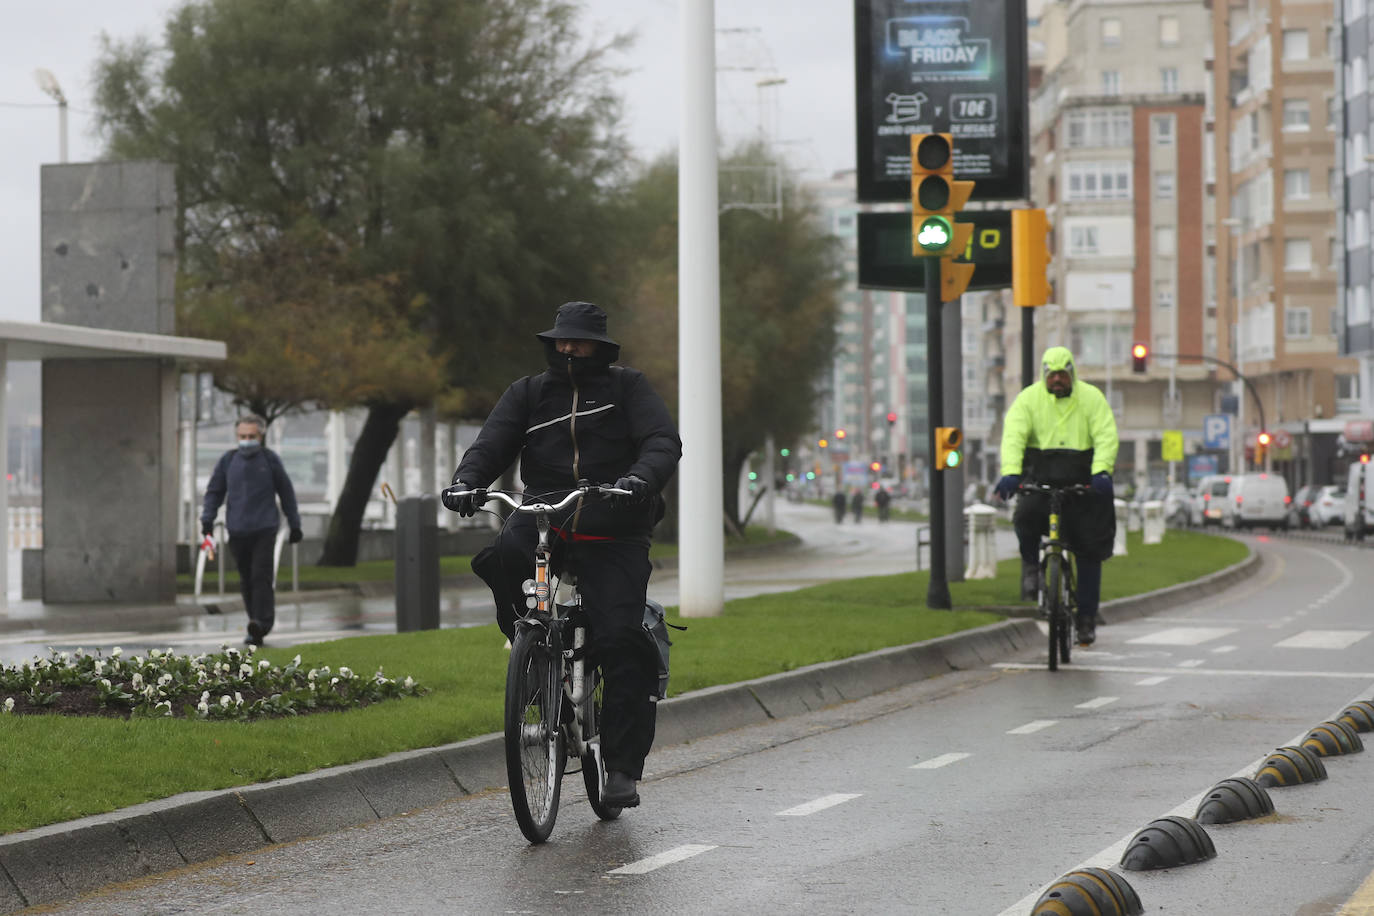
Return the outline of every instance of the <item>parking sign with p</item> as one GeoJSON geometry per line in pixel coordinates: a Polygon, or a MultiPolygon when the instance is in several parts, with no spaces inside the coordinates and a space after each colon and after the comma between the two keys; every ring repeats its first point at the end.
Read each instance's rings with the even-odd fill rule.
{"type": "Polygon", "coordinates": [[[1224,414],[1217,414],[1205,416],[1203,427],[1203,447],[1209,449],[1226,449],[1230,448],[1231,428],[1231,416],[1224,414]]]}

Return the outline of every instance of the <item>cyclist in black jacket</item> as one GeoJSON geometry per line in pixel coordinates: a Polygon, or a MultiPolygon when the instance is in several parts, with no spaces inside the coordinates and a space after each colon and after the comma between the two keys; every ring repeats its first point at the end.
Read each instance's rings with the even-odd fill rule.
{"type": "MultiPolygon", "coordinates": [[[[610,365],[618,359],[620,346],[607,335],[606,312],[588,302],[568,302],[559,307],[553,328],[536,335],[543,343],[549,368],[539,375],[520,378],[505,391],[456,469],[452,486],[466,490],[485,488],[518,459],[526,494],[559,499],[583,480],[614,485],[635,495],[615,501],[585,500],[552,519],[557,537],[552,558],[554,569],[575,568],[588,617],[592,660],[603,668],[605,688],[601,733],[607,780],[603,801],[614,808],[638,805],[637,784],[654,737],[658,652],[642,627],[650,565],[648,553],[652,529],[662,514],[662,490],[675,471],[682,445],[666,406],[640,371],[610,365]]],[[[510,638],[525,601],[521,585],[531,574],[537,533],[532,515],[517,514],[489,547],[473,558],[473,569],[493,590],[499,627],[510,638]]],[[[478,510],[475,496],[445,497],[445,506],[467,518],[478,510]]]]}

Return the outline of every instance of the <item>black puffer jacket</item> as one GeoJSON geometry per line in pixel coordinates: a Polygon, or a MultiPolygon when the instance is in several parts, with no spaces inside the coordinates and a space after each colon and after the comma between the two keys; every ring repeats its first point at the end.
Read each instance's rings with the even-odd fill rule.
{"type": "Polygon", "coordinates": [[[619,347],[604,343],[595,357],[567,360],[547,345],[550,371],[516,380],[499,399],[473,445],[466,450],[452,479],[473,487],[486,487],[519,457],[526,495],[562,497],[580,479],[607,485],[630,473],[648,481],[656,497],[641,505],[615,506],[605,500],[588,500],[574,519],[571,510],[555,523],[582,534],[622,537],[647,536],[657,520],[661,491],[674,474],[682,446],[666,406],[640,371],[609,365],[618,355],[619,347]]]}

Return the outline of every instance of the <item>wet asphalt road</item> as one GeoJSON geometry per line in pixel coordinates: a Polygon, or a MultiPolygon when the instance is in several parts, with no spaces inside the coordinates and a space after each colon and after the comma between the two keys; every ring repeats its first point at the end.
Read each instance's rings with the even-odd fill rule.
{"type": "MultiPolygon", "coordinates": [[[[578,794],[576,776],[551,843],[530,848],[515,828],[504,793],[494,792],[358,828],[189,868],[52,909],[62,913],[433,913],[1028,913],[1042,885],[1079,864],[1113,865],[1134,832],[1165,813],[1192,814],[1202,792],[1227,776],[1250,773],[1273,747],[1291,742],[1354,699],[1374,697],[1374,657],[1368,610],[1374,575],[1357,549],[1255,539],[1264,563],[1245,585],[1150,618],[1103,627],[1098,645],[1055,675],[1043,670],[1043,649],[985,669],[957,672],[862,701],[653,753],[641,792],[645,804],[612,823],[597,823],[578,794]]],[[[1158,871],[1126,873],[1150,913],[1334,915],[1374,869],[1374,805],[1368,804],[1374,753],[1327,759],[1328,781],[1271,791],[1278,813],[1259,821],[1207,828],[1219,854],[1211,861],[1158,871]]]]}

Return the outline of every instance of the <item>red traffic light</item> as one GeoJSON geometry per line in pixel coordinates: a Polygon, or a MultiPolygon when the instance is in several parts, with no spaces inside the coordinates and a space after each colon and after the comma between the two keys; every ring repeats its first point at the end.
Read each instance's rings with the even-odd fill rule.
{"type": "Polygon", "coordinates": [[[1360,463],[1369,463],[1370,459],[1370,455],[1367,453],[1365,453],[1360,455],[1360,463]]]}
{"type": "Polygon", "coordinates": [[[896,412],[888,412],[886,416],[887,422],[890,424],[895,424],[897,417],[896,412]]]}
{"type": "Polygon", "coordinates": [[[881,463],[877,461],[873,461],[870,465],[870,470],[878,473],[881,469],[881,463]]]}
{"type": "Polygon", "coordinates": [[[835,438],[843,440],[846,436],[846,431],[843,429],[837,429],[835,433],[835,438]]]}
{"type": "Polygon", "coordinates": [[[1257,443],[1261,446],[1267,446],[1271,444],[1272,438],[1271,434],[1261,431],[1257,437],[1257,443]]]}
{"type": "Polygon", "coordinates": [[[1133,357],[1138,358],[1145,358],[1148,354],[1148,348],[1143,344],[1136,344],[1133,346],[1132,353],[1133,357]]]}

